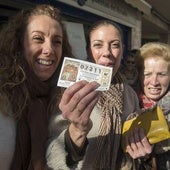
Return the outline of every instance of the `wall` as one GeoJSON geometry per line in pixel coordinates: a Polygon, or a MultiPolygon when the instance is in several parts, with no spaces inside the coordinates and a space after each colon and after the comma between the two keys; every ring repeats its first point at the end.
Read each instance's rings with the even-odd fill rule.
{"type": "Polygon", "coordinates": [[[87,0],[83,6],[80,6],[77,2],[77,0],[57,0],[62,2],[73,6],[81,9],[95,14],[109,19],[124,25],[130,28],[131,28],[130,38],[129,45],[128,43],[128,48],[139,48],[141,45],[141,13],[135,8],[134,8],[127,4],[122,1],[118,0],[87,0]]]}

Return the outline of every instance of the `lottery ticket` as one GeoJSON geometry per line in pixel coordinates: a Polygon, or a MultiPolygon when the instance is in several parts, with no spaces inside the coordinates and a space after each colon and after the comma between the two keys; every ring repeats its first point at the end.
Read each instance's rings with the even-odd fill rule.
{"type": "Polygon", "coordinates": [[[63,62],[58,81],[57,86],[64,87],[66,88],[70,86],[76,82],[81,80],[85,80],[89,82],[95,81],[99,83],[100,85],[97,90],[104,91],[109,89],[111,81],[112,73],[112,68],[92,63],[87,61],[65,57],[63,62]]]}

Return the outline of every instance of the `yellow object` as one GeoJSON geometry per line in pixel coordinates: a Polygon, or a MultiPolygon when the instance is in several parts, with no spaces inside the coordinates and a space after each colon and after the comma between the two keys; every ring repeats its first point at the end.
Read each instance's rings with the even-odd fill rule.
{"type": "Polygon", "coordinates": [[[123,125],[122,138],[122,143],[124,151],[125,151],[125,147],[124,144],[125,140],[125,136],[132,130],[137,127],[141,127],[144,129],[150,144],[154,144],[159,142],[170,138],[170,133],[168,124],[162,111],[160,107],[156,106],[154,109],[147,112],[145,112],[134,118],[129,120],[125,121],[123,125]]]}

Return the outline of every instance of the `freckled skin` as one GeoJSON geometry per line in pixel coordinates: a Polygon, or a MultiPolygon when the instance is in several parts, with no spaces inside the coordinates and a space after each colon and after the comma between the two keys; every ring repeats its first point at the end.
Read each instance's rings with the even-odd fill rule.
{"type": "Polygon", "coordinates": [[[144,92],[147,97],[153,101],[158,101],[166,92],[169,86],[170,80],[170,67],[168,62],[159,57],[154,57],[150,58],[146,58],[144,61],[144,70],[143,81],[143,86],[144,92]]]}

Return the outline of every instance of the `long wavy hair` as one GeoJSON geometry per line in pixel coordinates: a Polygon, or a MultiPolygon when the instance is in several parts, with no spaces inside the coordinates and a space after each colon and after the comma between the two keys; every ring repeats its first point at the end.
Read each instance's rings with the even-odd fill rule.
{"type": "MultiPolygon", "coordinates": [[[[53,76],[48,81],[50,87],[56,87],[56,84],[58,76],[64,56],[68,56],[72,57],[71,47],[69,44],[67,35],[60,12],[60,10],[52,6],[43,4],[44,5],[37,5],[35,8],[25,9],[21,11],[15,16],[9,19],[8,23],[4,25],[4,26],[0,33],[0,92],[0,111],[4,114],[9,115],[10,111],[10,108],[12,108],[12,113],[16,119],[21,116],[23,110],[28,103],[30,99],[30,95],[28,82],[30,72],[27,71],[28,65],[23,54],[24,48],[23,49],[24,34],[30,19],[32,16],[41,15],[46,15],[57,21],[60,25],[62,29],[63,33],[63,38],[62,55],[61,60],[59,66],[53,76]]],[[[53,93],[53,100],[58,95],[53,93]]]]}

